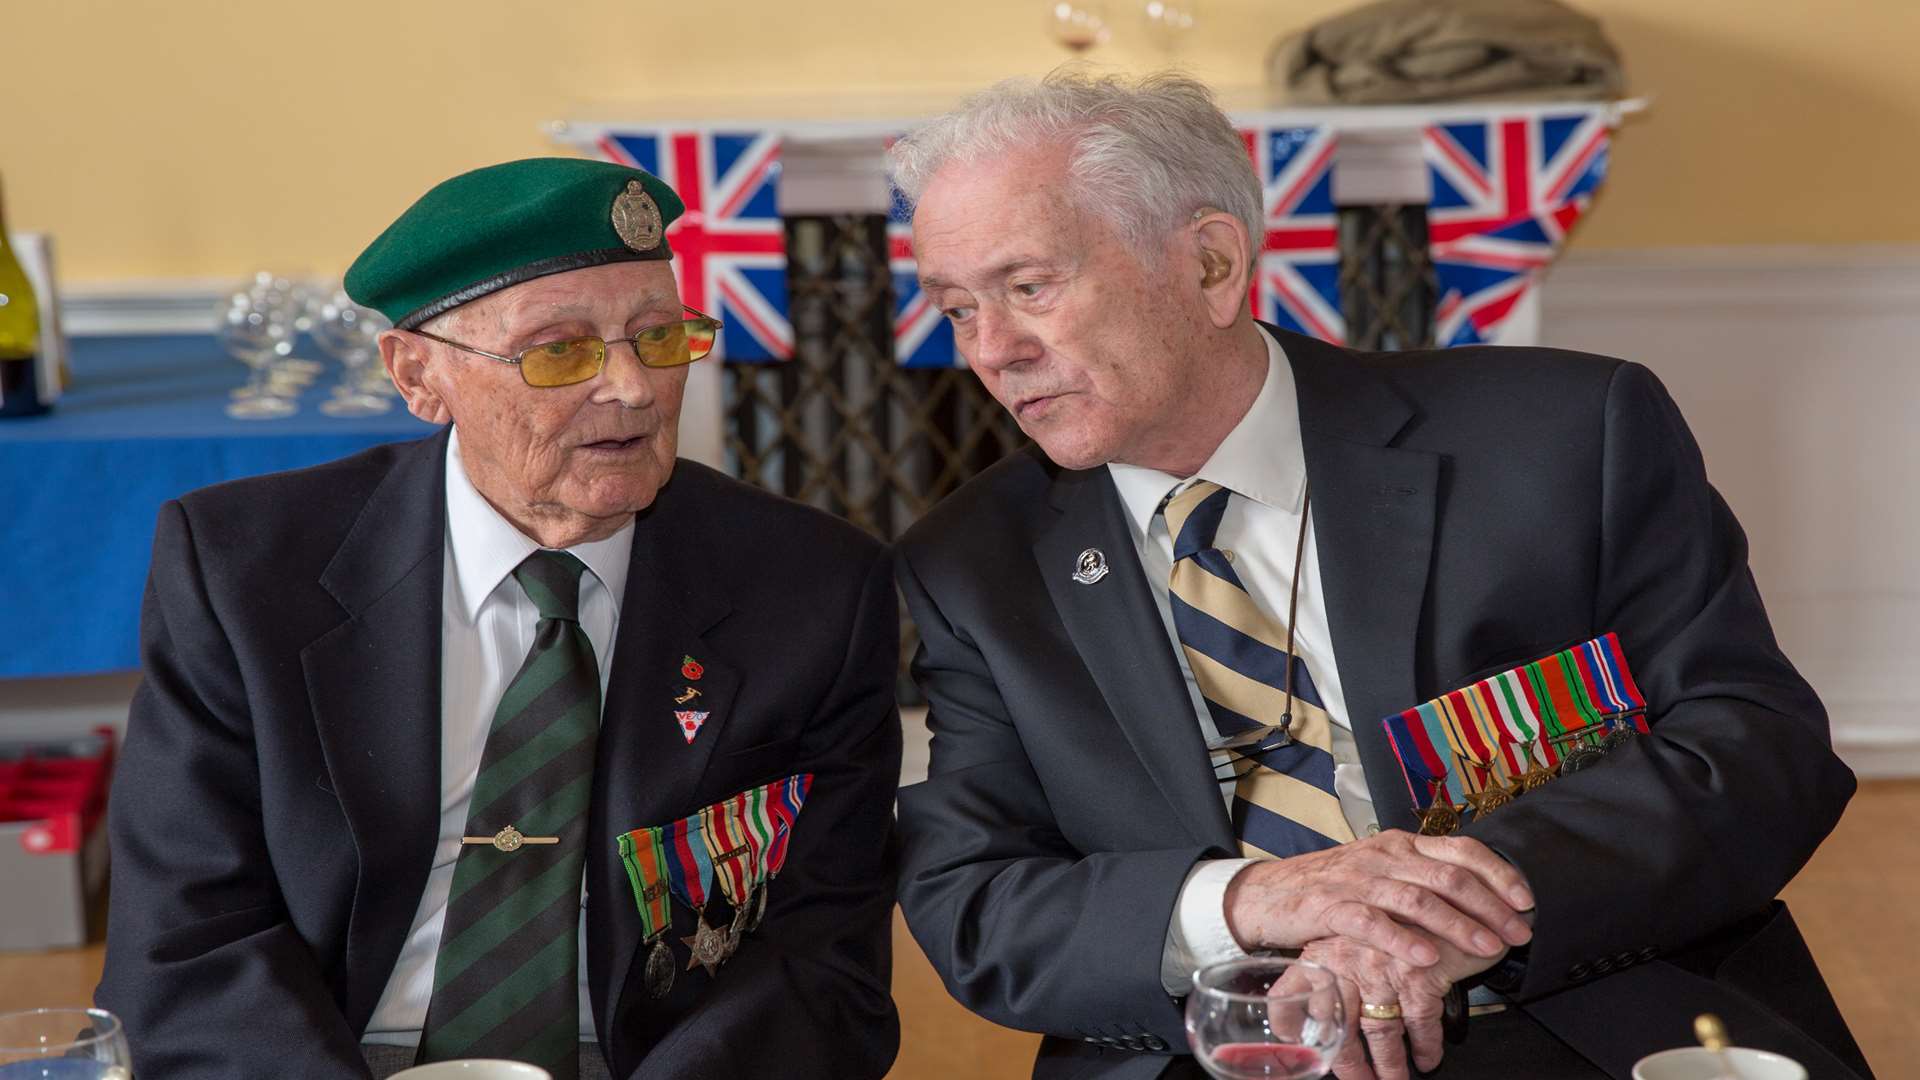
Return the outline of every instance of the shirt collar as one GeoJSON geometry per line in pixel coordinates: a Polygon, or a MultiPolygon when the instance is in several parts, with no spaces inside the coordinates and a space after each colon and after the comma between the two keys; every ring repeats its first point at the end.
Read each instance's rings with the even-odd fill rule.
{"type": "MultiPolygon", "coordinates": [[[[1263,329],[1268,361],[1265,382],[1246,414],[1228,434],[1195,476],[1228,488],[1235,493],[1277,509],[1298,511],[1306,480],[1298,404],[1291,368],[1278,341],[1263,329]]],[[[1143,536],[1147,534],[1165,495],[1183,479],[1155,469],[1111,462],[1108,467],[1129,516],[1143,536]]]]}
{"type": "MultiPolygon", "coordinates": [[[[497,587],[527,557],[541,546],[521,532],[480,495],[465,471],[456,426],[449,439],[446,463],[447,546],[453,561],[461,608],[468,622],[476,621],[480,608],[497,587]]],[[[617,621],[630,563],[634,526],[631,521],[612,536],[568,548],[609,591],[617,621]]]]}

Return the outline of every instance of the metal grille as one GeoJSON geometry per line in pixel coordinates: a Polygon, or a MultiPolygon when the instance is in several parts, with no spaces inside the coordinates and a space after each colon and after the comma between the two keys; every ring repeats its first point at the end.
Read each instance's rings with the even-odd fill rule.
{"type": "MultiPolygon", "coordinates": [[[[722,371],[728,423],[726,445],[731,471],[741,479],[847,519],[880,538],[893,541],[942,498],[1026,440],[1015,423],[966,368],[906,369],[893,362],[893,303],[885,217],[877,215],[793,216],[786,218],[788,306],[794,334],[794,358],[786,364],[727,364],[722,371]]],[[[1366,206],[1340,209],[1341,291],[1351,344],[1365,349],[1401,349],[1432,344],[1435,277],[1427,250],[1425,206],[1366,206]]],[[[911,621],[901,614],[902,661],[917,644],[911,621]]],[[[918,690],[903,671],[899,683],[902,702],[918,702],[918,690]]]]}
{"type": "Polygon", "coordinates": [[[1428,248],[1427,211],[1426,205],[1368,205],[1340,207],[1338,218],[1341,302],[1350,346],[1367,350],[1397,350],[1433,347],[1437,284],[1428,248]]]}
{"type": "MultiPolygon", "coordinates": [[[[935,503],[1024,441],[1014,421],[965,369],[904,369],[893,362],[893,296],[883,215],[790,216],[786,219],[789,307],[796,345],[792,362],[774,365],[726,365],[723,373],[728,421],[727,451],[732,472],[746,481],[845,518],[881,538],[894,540],[935,503]]],[[[904,668],[918,641],[911,622],[901,611],[902,671],[897,683],[901,702],[920,703],[920,694],[904,668]]]]}
{"type": "Polygon", "coordinates": [[[779,365],[728,365],[725,369],[729,463],[740,478],[846,518],[882,539],[895,539],[942,497],[1025,440],[1014,422],[966,369],[904,369],[893,363],[892,299],[884,216],[790,216],[787,221],[789,312],[794,327],[795,359],[779,365]]]}

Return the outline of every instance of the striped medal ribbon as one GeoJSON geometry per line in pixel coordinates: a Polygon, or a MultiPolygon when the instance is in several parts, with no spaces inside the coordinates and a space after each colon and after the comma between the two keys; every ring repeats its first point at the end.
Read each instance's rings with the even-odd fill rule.
{"type": "Polygon", "coordinates": [[[669,878],[673,893],[696,913],[696,934],[682,941],[690,947],[688,970],[700,965],[711,978],[724,958],[724,935],[705,921],[704,912],[712,892],[715,872],[704,836],[703,817],[697,813],[666,826],[669,878]]]}
{"type": "Polygon", "coordinates": [[[1444,832],[1458,827],[1462,809],[1481,817],[1553,779],[1593,765],[1606,750],[1648,730],[1645,702],[1630,671],[1616,633],[1607,634],[1483,679],[1387,718],[1382,722],[1407,783],[1413,806],[1422,817],[1423,831],[1444,832]]]}
{"type": "Polygon", "coordinates": [[[674,961],[664,936],[671,925],[671,886],[668,880],[668,860],[662,827],[655,826],[631,831],[618,837],[618,848],[633,889],[643,930],[643,944],[650,946],[645,968],[645,981],[649,995],[654,998],[664,997],[671,989],[674,978],[674,961]]]}

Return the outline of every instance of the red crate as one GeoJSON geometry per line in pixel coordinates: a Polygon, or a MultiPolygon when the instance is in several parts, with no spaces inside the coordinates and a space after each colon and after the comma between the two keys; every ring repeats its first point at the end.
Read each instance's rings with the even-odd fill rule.
{"type": "Polygon", "coordinates": [[[98,751],[86,756],[55,756],[58,749],[72,750],[72,739],[41,753],[31,748],[15,760],[0,762],[0,880],[7,880],[4,918],[0,918],[0,950],[75,946],[86,942],[91,901],[104,886],[106,855],[103,821],[114,760],[114,730],[103,726],[93,732],[98,751]]]}

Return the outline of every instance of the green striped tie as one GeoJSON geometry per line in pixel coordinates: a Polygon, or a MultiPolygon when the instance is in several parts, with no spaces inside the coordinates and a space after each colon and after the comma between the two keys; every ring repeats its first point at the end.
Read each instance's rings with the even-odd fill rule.
{"type": "Polygon", "coordinates": [[[558,1080],[576,1080],[578,1068],[577,926],[600,704],[600,683],[593,646],[578,622],[579,585],[584,563],[567,553],[542,550],[531,555],[512,573],[539,611],[534,643],[496,709],[471,801],[466,831],[469,836],[495,836],[510,826],[525,838],[559,837],[559,844],[528,843],[508,852],[483,843],[463,846],[456,867],[434,973],[434,986],[420,1046],[419,1062],[481,1057],[518,1060],[544,1067],[558,1080]]]}

